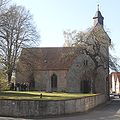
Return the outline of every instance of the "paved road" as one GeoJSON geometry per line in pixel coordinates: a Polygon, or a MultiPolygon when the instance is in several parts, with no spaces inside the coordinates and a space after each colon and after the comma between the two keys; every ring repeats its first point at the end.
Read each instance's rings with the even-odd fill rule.
{"type": "MultiPolygon", "coordinates": [[[[120,99],[114,99],[113,101],[106,104],[98,107],[93,110],[86,113],[73,115],[69,116],[68,116],[53,118],[39,119],[42,120],[120,120],[120,99]]],[[[20,119],[14,118],[12,118],[0,117],[0,120],[40,120],[38,119],[26,119],[18,118],[20,119]]]]}

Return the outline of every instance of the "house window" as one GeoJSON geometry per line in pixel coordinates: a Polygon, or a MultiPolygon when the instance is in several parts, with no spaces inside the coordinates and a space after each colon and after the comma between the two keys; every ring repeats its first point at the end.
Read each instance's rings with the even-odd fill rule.
{"type": "Polygon", "coordinates": [[[55,74],[54,73],[51,77],[51,87],[52,91],[57,91],[57,75],[55,74]]]}

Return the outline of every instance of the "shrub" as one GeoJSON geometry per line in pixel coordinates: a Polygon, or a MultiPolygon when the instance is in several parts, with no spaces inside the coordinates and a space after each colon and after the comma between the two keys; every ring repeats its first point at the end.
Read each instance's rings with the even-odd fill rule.
{"type": "Polygon", "coordinates": [[[5,76],[4,72],[0,71],[0,91],[9,90],[9,88],[10,88],[7,80],[6,79],[6,74],[5,76]]]}
{"type": "Polygon", "coordinates": [[[8,82],[8,81],[4,79],[0,79],[0,91],[10,90],[8,89],[10,88],[8,82]]]}

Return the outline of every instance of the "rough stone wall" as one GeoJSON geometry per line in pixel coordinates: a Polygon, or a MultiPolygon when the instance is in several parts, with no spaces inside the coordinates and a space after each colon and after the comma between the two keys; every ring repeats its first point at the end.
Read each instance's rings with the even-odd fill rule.
{"type": "Polygon", "coordinates": [[[92,78],[92,71],[94,67],[94,64],[90,57],[86,55],[81,54],[81,55],[76,58],[73,63],[68,72],[67,77],[67,86],[68,92],[81,92],[81,81],[84,80],[90,80],[91,82],[92,78]],[[84,63],[87,59],[87,65],[84,64],[84,63]]]}
{"type": "MultiPolygon", "coordinates": [[[[99,93],[105,93],[107,96],[109,91],[108,88],[109,90],[108,85],[109,84],[107,80],[109,79],[107,79],[109,76],[109,44],[108,43],[103,43],[105,44],[102,44],[100,49],[102,56],[105,56],[101,59],[103,59],[103,62],[99,64],[102,64],[103,66],[98,68],[97,73],[97,75],[95,80],[96,84],[95,82],[96,92],[99,93]]],[[[106,42],[108,40],[104,41],[106,42]]]]}
{"type": "MultiPolygon", "coordinates": [[[[82,92],[81,89],[81,81],[84,80],[90,80],[88,81],[92,82],[94,78],[95,89],[96,93],[105,93],[107,92],[107,88],[106,79],[108,75],[108,69],[105,70],[103,67],[98,68],[96,78],[93,77],[94,73],[93,75],[93,70],[95,66],[94,67],[94,63],[90,57],[86,55],[81,55],[77,57],[74,61],[68,72],[67,77],[67,88],[68,92],[82,92]],[[84,65],[84,61],[87,60],[87,65],[84,65]]],[[[107,63],[108,62],[104,63],[107,64],[107,63]]]]}
{"type": "Polygon", "coordinates": [[[98,71],[98,73],[95,80],[95,85],[96,93],[104,93],[108,92],[105,90],[107,90],[106,86],[107,88],[106,79],[107,75],[103,69],[104,68],[99,68],[98,71]]]}
{"type": "Polygon", "coordinates": [[[34,72],[35,86],[36,90],[51,91],[51,76],[54,74],[58,75],[57,76],[57,91],[65,91],[66,89],[66,78],[67,70],[49,70],[47,71],[36,71],[34,72]]]}
{"type": "Polygon", "coordinates": [[[38,100],[34,101],[28,100],[0,100],[0,116],[6,116],[23,117],[48,117],[52,115],[59,115],[75,113],[80,112],[84,112],[90,109],[95,107],[96,106],[105,102],[106,100],[105,95],[103,94],[99,94],[101,95],[98,95],[90,97],[86,97],[75,99],[68,100],[56,101],[46,101],[38,100]]]}

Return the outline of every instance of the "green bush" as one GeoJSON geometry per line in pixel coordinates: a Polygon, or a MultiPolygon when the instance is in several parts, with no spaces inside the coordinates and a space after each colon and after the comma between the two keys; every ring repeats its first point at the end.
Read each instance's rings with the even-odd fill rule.
{"type": "Polygon", "coordinates": [[[4,72],[0,71],[0,91],[9,90],[10,89],[7,79],[6,81],[6,76],[4,72]]]}
{"type": "Polygon", "coordinates": [[[3,91],[11,89],[10,88],[7,80],[3,79],[0,79],[0,91],[3,91]]]}

